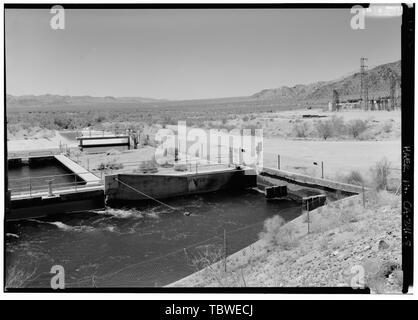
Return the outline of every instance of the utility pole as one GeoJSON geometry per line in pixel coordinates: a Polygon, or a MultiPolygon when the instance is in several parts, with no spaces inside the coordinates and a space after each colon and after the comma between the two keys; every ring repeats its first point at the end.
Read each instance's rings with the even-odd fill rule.
{"type": "Polygon", "coordinates": [[[360,97],[363,102],[363,106],[364,110],[368,110],[368,91],[367,80],[366,71],[367,67],[364,63],[369,59],[362,57],[360,59],[360,84],[361,88],[360,97]]]}
{"type": "Polygon", "coordinates": [[[395,76],[392,74],[391,73],[390,80],[390,109],[393,110],[394,110],[396,106],[395,101],[396,82],[395,76]]]}

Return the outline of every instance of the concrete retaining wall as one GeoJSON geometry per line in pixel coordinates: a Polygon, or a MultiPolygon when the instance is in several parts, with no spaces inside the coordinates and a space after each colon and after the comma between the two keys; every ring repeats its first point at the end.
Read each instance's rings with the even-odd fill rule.
{"type": "Polygon", "coordinates": [[[297,173],[287,171],[264,167],[261,172],[261,175],[269,176],[286,181],[291,183],[298,184],[304,186],[323,189],[330,191],[341,191],[353,194],[357,194],[362,192],[362,187],[330,180],[318,178],[313,177],[297,173]]]}
{"type": "Polygon", "coordinates": [[[105,178],[105,193],[108,197],[108,200],[137,200],[146,199],[148,198],[124,185],[116,180],[117,179],[138,190],[154,198],[160,199],[194,194],[211,192],[226,189],[242,189],[256,187],[256,175],[250,174],[245,174],[245,170],[227,170],[221,171],[193,174],[177,175],[139,174],[122,174],[107,176],[105,178]]]}
{"type": "Polygon", "coordinates": [[[104,208],[104,194],[103,190],[95,190],[93,191],[86,191],[63,194],[52,198],[38,197],[14,200],[10,201],[10,209],[5,219],[8,221],[31,218],[37,218],[53,214],[63,214],[80,211],[104,208]]]}

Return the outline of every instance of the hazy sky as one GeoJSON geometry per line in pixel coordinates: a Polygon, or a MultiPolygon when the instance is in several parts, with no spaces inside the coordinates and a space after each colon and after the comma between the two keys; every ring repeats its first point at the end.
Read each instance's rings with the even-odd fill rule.
{"type": "Polygon", "coordinates": [[[296,9],[186,10],[118,10],[66,9],[65,14],[65,30],[53,30],[50,26],[51,15],[48,9],[16,10],[6,9],[6,81],[8,94],[47,94],[107,96],[136,96],[171,99],[190,99],[249,95],[263,89],[334,79],[358,69],[360,56],[368,57],[370,66],[400,60],[401,18],[367,18],[365,30],[352,30],[350,26],[351,13],[349,9],[316,9],[306,10],[296,9]]]}

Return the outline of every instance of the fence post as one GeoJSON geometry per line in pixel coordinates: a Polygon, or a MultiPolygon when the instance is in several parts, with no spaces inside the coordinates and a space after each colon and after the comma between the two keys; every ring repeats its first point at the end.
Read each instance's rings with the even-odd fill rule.
{"type": "Polygon", "coordinates": [[[224,270],[226,274],[227,271],[227,246],[226,235],[226,231],[224,228],[224,270]]]}
{"type": "Polygon", "coordinates": [[[324,178],[324,163],[325,162],[321,161],[321,176],[323,180],[324,178]]]}
{"type": "Polygon", "coordinates": [[[281,161],[279,153],[278,155],[278,170],[280,170],[281,166],[281,161]]]}
{"type": "Polygon", "coordinates": [[[51,180],[47,180],[48,184],[48,196],[51,197],[53,196],[52,185],[53,179],[49,179],[51,180]]]}

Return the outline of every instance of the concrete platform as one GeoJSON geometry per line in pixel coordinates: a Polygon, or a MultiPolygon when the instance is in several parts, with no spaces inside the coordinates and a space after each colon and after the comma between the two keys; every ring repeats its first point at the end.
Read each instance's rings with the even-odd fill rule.
{"type": "Polygon", "coordinates": [[[175,174],[161,174],[163,173],[149,174],[134,173],[110,175],[105,177],[105,194],[109,200],[144,200],[150,197],[157,199],[161,199],[180,196],[211,192],[228,189],[236,190],[248,188],[252,188],[257,186],[257,177],[255,173],[252,169],[241,169],[229,168],[231,169],[211,170],[212,171],[194,173],[188,172],[179,172],[175,174]]]}
{"type": "Polygon", "coordinates": [[[331,180],[312,177],[307,175],[271,168],[263,167],[261,173],[262,176],[268,176],[272,177],[295,184],[298,184],[302,186],[334,191],[342,191],[347,193],[356,194],[362,193],[363,189],[362,186],[353,185],[339,182],[331,180]]]}
{"type": "Polygon", "coordinates": [[[73,161],[67,157],[63,155],[54,155],[55,159],[57,160],[72,172],[76,174],[78,177],[86,182],[86,186],[96,185],[101,183],[101,179],[84,168],[73,161]]]}

